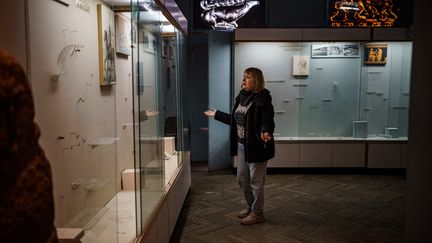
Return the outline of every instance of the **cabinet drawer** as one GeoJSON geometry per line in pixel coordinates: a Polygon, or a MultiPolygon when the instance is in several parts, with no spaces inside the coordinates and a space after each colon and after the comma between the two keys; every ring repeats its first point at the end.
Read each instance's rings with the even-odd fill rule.
{"type": "Polygon", "coordinates": [[[402,144],[368,144],[368,155],[367,168],[400,168],[401,164],[402,144]]]}
{"type": "Polygon", "coordinates": [[[332,165],[332,144],[300,144],[300,167],[331,167],[332,165]]]}
{"type": "Polygon", "coordinates": [[[364,144],[358,144],[353,143],[349,144],[333,144],[333,162],[332,167],[365,167],[366,151],[365,153],[366,145],[364,144]]]}
{"type": "Polygon", "coordinates": [[[268,162],[268,167],[299,167],[299,144],[284,144],[282,143],[278,144],[277,142],[275,149],[275,157],[268,162]]]}

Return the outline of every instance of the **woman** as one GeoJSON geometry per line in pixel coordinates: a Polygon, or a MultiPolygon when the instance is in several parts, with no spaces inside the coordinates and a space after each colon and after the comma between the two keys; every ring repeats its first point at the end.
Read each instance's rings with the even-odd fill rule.
{"type": "Polygon", "coordinates": [[[235,99],[234,105],[231,115],[215,109],[205,111],[204,114],[209,117],[213,117],[217,120],[230,125],[230,148],[231,156],[238,156],[237,176],[247,204],[245,208],[239,212],[239,216],[241,223],[247,225],[265,222],[263,211],[264,199],[264,189],[267,161],[274,157],[275,149],[273,135],[275,125],[274,120],[274,111],[270,92],[264,86],[264,78],[261,70],[257,68],[251,67],[244,71],[242,83],[242,89],[235,99]]]}

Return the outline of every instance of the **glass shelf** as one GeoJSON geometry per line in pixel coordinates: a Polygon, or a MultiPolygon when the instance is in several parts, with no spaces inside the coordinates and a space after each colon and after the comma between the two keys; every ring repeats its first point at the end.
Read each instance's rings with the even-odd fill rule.
{"type": "Polygon", "coordinates": [[[92,140],[87,144],[90,146],[95,146],[106,145],[110,145],[114,143],[120,139],[121,138],[107,137],[99,137],[92,140]]]}

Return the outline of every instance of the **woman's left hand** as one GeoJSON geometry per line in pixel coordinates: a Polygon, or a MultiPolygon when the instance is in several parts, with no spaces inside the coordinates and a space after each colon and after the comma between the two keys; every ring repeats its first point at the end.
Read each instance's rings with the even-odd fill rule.
{"type": "Polygon", "coordinates": [[[269,133],[265,132],[263,132],[262,134],[261,132],[261,137],[262,141],[266,142],[270,140],[271,140],[272,137],[271,137],[269,133]]]}

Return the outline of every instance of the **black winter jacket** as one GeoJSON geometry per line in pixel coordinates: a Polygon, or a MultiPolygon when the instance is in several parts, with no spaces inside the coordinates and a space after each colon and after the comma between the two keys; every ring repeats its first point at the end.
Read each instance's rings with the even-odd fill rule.
{"type": "MultiPolygon", "coordinates": [[[[245,154],[246,162],[251,163],[264,162],[274,157],[275,151],[275,145],[273,135],[275,126],[274,119],[274,109],[272,103],[272,98],[269,90],[265,89],[258,93],[254,94],[251,105],[246,114],[245,140],[245,154]],[[265,143],[261,140],[261,132],[268,132],[271,136],[273,138],[265,143]]],[[[238,95],[235,100],[234,106],[231,112],[231,115],[217,110],[215,115],[215,119],[224,123],[230,125],[230,152],[232,157],[237,155],[238,139],[236,122],[233,115],[239,104],[240,100],[238,95]]]]}

